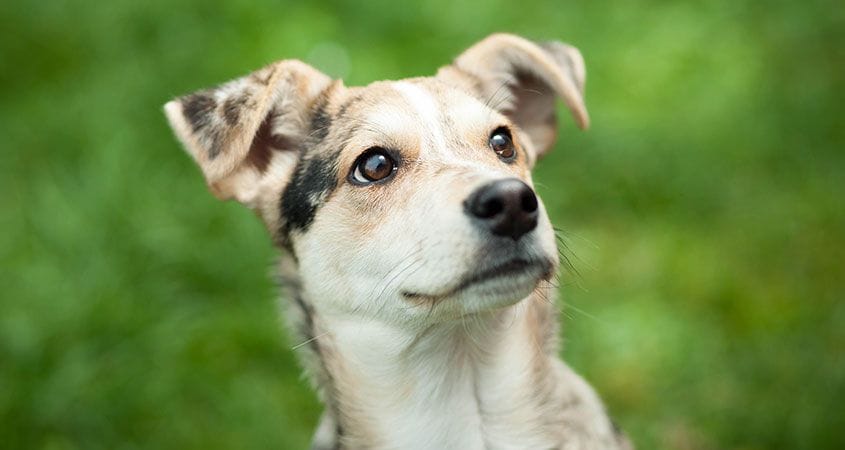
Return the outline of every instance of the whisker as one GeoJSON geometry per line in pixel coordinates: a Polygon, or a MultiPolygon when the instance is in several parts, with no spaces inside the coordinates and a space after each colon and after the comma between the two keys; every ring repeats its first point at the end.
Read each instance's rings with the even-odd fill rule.
{"type": "MultiPolygon", "coordinates": [[[[386,283],[382,287],[377,297],[380,298],[391,283],[394,281],[402,274],[416,263],[417,259],[413,259],[406,267],[394,274],[392,278],[386,283]]],[[[419,248],[411,254],[406,260],[410,258],[419,254],[423,249],[419,248]]]]}
{"type": "Polygon", "coordinates": [[[296,350],[315,341],[320,338],[330,333],[327,331],[323,333],[322,333],[311,338],[303,342],[292,347],[291,346],[291,350],[296,350]]]}
{"type": "Polygon", "coordinates": [[[492,105],[495,98],[500,92],[510,84],[508,80],[504,80],[500,85],[486,101],[485,100],[484,106],[492,109],[496,109],[496,107],[492,105]]]}
{"type": "Polygon", "coordinates": [[[589,313],[573,305],[569,302],[564,302],[564,309],[568,308],[572,310],[605,326],[610,325],[605,321],[596,316],[589,313]]]}

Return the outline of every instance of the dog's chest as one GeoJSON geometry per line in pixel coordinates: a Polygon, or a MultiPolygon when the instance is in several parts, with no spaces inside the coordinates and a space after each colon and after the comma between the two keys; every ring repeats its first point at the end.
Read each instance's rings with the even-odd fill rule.
{"type": "Polygon", "coordinates": [[[556,446],[554,431],[542,429],[544,406],[538,391],[542,383],[536,383],[537,359],[545,356],[525,349],[533,348],[526,342],[510,342],[521,337],[517,326],[509,332],[511,339],[505,341],[482,336],[475,336],[488,342],[467,342],[460,333],[446,333],[430,336],[416,343],[413,352],[399,356],[382,347],[379,352],[357,346],[358,342],[402,342],[395,336],[362,334],[359,328],[356,338],[346,337],[339,346],[345,356],[348,380],[339,380],[345,387],[341,403],[348,410],[340,412],[367,418],[367,432],[360,436],[362,446],[411,449],[445,448],[476,449],[551,448],[556,446]],[[483,354],[476,351],[478,347],[488,349],[483,354]]]}

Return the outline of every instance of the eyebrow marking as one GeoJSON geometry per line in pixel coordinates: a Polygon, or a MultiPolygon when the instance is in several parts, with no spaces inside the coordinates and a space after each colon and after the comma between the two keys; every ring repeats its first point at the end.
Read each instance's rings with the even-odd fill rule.
{"type": "Polygon", "coordinates": [[[431,94],[424,89],[412,83],[406,82],[397,82],[393,86],[396,90],[400,92],[405,99],[415,111],[424,130],[427,131],[430,139],[429,143],[434,151],[438,153],[447,153],[446,150],[448,148],[442,126],[441,113],[431,94]]]}

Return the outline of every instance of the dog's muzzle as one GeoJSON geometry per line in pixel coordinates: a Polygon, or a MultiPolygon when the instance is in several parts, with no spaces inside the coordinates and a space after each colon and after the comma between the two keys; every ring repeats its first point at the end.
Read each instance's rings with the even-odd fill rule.
{"type": "Polygon", "coordinates": [[[481,186],[468,197],[464,203],[465,211],[476,224],[497,236],[509,237],[516,241],[524,235],[536,228],[538,221],[538,204],[536,196],[532,189],[519,179],[511,178],[492,182],[481,186]]]}

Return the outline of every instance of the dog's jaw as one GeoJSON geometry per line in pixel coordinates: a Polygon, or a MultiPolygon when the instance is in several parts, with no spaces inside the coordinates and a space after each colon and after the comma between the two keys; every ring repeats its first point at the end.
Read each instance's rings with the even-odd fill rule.
{"type": "MultiPolygon", "coordinates": [[[[294,302],[291,316],[308,323],[310,336],[300,336],[306,366],[311,368],[327,405],[325,420],[336,426],[322,424],[316,441],[334,440],[343,448],[454,448],[471,449],[494,448],[560,448],[563,443],[581,443],[576,448],[619,448],[619,440],[593,391],[558,359],[556,311],[550,287],[545,285],[515,305],[432,325],[416,330],[362,317],[301,308],[303,304],[294,302]]],[[[315,448],[330,448],[327,442],[315,442],[315,448]]]]}

